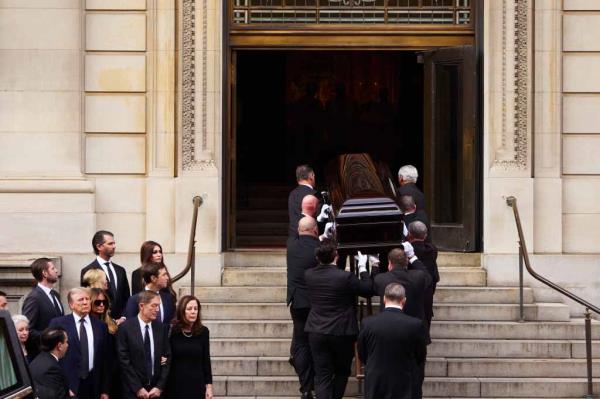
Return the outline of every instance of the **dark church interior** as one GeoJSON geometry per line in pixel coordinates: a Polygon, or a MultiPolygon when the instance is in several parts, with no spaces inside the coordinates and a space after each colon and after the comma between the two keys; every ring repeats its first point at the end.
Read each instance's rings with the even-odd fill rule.
{"type": "Polygon", "coordinates": [[[284,246],[287,222],[287,193],[295,184],[294,169],[298,164],[307,163],[314,167],[317,175],[317,189],[326,190],[323,171],[327,163],[341,153],[368,152],[374,159],[386,162],[394,176],[401,165],[409,163],[422,170],[423,160],[423,65],[419,64],[416,52],[400,51],[238,51],[237,56],[235,102],[236,166],[236,246],[284,246]],[[261,228],[252,225],[268,223],[261,228]]]}

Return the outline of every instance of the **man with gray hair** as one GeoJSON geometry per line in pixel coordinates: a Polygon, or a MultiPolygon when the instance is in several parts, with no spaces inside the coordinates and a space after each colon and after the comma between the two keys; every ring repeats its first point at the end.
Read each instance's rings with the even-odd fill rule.
{"type": "Polygon", "coordinates": [[[400,186],[397,193],[397,197],[406,196],[412,196],[416,204],[417,210],[421,210],[425,211],[425,198],[423,193],[416,185],[418,177],[418,170],[412,165],[403,165],[398,172],[398,181],[400,186]]]}
{"type": "Polygon", "coordinates": [[[421,321],[417,318],[406,315],[403,311],[406,300],[404,287],[398,283],[390,283],[385,288],[384,296],[385,310],[378,315],[365,319],[357,342],[358,356],[365,365],[365,398],[370,399],[413,399],[420,398],[420,377],[419,365],[424,363],[425,335],[421,321]]]}

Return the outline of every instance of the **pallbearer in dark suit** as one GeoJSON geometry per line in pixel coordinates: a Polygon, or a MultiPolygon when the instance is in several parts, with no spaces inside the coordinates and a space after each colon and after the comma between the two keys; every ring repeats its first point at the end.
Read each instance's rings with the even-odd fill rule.
{"type": "Polygon", "coordinates": [[[406,195],[413,197],[417,207],[417,210],[421,210],[426,211],[425,198],[423,193],[416,185],[418,177],[418,170],[412,165],[403,165],[398,172],[398,181],[400,186],[396,195],[399,197],[406,195]]]}
{"type": "Polygon", "coordinates": [[[314,372],[313,361],[310,349],[308,333],[304,332],[306,321],[310,311],[310,302],[305,277],[306,270],[316,267],[318,263],[316,258],[315,251],[319,246],[318,234],[316,220],[308,216],[300,219],[298,226],[298,237],[288,242],[287,257],[287,305],[289,306],[294,328],[290,352],[290,362],[293,366],[300,380],[301,398],[312,398],[311,392],[314,388],[314,372]]]}
{"type": "Polygon", "coordinates": [[[301,165],[296,168],[296,178],[298,185],[295,189],[290,192],[288,199],[288,207],[289,221],[288,238],[295,238],[298,233],[298,222],[303,216],[301,207],[303,198],[308,195],[314,195],[317,193],[314,188],[315,186],[315,175],[313,169],[307,165],[301,165]]]}
{"type": "Polygon", "coordinates": [[[415,399],[420,398],[419,364],[424,363],[424,354],[423,349],[425,335],[422,322],[418,319],[407,315],[402,310],[406,302],[404,288],[399,283],[390,283],[385,289],[384,299],[385,309],[382,313],[364,320],[362,328],[358,338],[358,352],[361,362],[365,364],[365,399],[415,399]]]}
{"type": "MultiPolygon", "coordinates": [[[[430,225],[429,218],[427,214],[424,210],[418,209],[413,197],[406,195],[400,197],[399,202],[399,207],[403,214],[403,219],[404,229],[403,233],[406,238],[408,235],[408,226],[415,221],[419,221],[425,224],[429,231],[430,225]]],[[[431,242],[431,238],[428,234],[425,241],[431,242]]]]}
{"type": "Polygon", "coordinates": [[[337,258],[336,247],[329,243],[324,243],[317,249],[316,254],[319,265],[306,271],[305,278],[309,293],[311,308],[306,324],[305,331],[309,333],[309,339],[315,370],[315,391],[318,399],[341,399],[344,394],[348,378],[351,372],[351,365],[358,328],[356,313],[357,295],[369,297],[373,295],[373,287],[371,279],[366,270],[367,255],[359,264],[360,281],[354,274],[339,269],[336,264],[337,258]]]}
{"type": "Polygon", "coordinates": [[[123,398],[127,399],[144,398],[160,398],[165,388],[169,371],[171,357],[167,327],[156,320],[160,307],[160,298],[154,291],[144,291],[139,293],[139,312],[136,317],[128,318],[119,328],[117,335],[117,344],[119,361],[121,366],[123,386],[123,398]]]}
{"type": "Polygon", "coordinates": [[[29,355],[34,357],[39,353],[40,337],[43,330],[47,328],[50,323],[51,319],[64,315],[64,310],[61,303],[59,295],[53,288],[55,283],[58,282],[59,274],[58,270],[52,261],[48,258],[38,258],[31,265],[31,273],[38,283],[27,296],[24,301],[22,309],[22,313],[29,321],[30,334],[27,349],[29,355]]]}
{"type": "Polygon", "coordinates": [[[67,333],[64,329],[59,327],[45,329],[40,336],[41,340],[41,348],[42,352],[29,364],[29,369],[34,382],[35,390],[38,399],[65,399],[69,398],[69,384],[65,373],[59,364],[59,360],[63,358],[67,352],[69,345],[67,333]]]}
{"type": "Polygon", "coordinates": [[[435,293],[436,287],[440,279],[437,263],[438,250],[432,243],[426,242],[428,231],[426,225],[419,221],[414,221],[408,227],[409,232],[408,239],[414,249],[415,255],[423,264],[427,270],[432,280],[430,289],[426,290],[424,301],[424,310],[428,328],[430,328],[433,315],[433,297],[435,293]]]}
{"type": "MultiPolygon", "coordinates": [[[[159,294],[160,301],[159,312],[156,321],[169,325],[175,313],[175,304],[172,295],[164,290],[168,286],[169,280],[169,276],[164,265],[159,263],[150,263],[142,266],[142,276],[146,284],[144,292],[151,291],[159,294]]],[[[125,311],[125,317],[130,318],[135,317],[139,311],[139,293],[129,298],[125,311]]]]}
{"type": "MultiPolygon", "coordinates": [[[[432,280],[424,265],[415,255],[412,245],[408,242],[404,242],[402,248],[396,248],[389,252],[388,256],[389,266],[389,271],[375,276],[374,281],[375,289],[380,296],[381,303],[383,304],[385,288],[391,283],[399,283],[404,287],[407,300],[403,310],[405,314],[417,318],[422,321],[425,335],[425,344],[429,344],[431,341],[428,334],[429,329],[427,323],[425,309],[425,298],[427,293],[430,289],[432,280]]],[[[419,378],[421,382],[417,388],[419,390],[416,397],[420,397],[420,390],[424,378],[425,356],[423,356],[423,362],[419,364],[419,378]]],[[[424,345],[422,349],[426,356],[426,346],[424,345]]]]}
{"type": "Polygon", "coordinates": [[[68,302],[73,314],[53,319],[49,327],[59,327],[64,329],[69,337],[70,347],[65,356],[60,362],[61,366],[68,378],[70,390],[80,399],[108,399],[109,388],[108,383],[108,360],[106,356],[108,352],[108,331],[106,325],[95,318],[90,318],[91,304],[89,292],[86,288],[72,288],[68,294],[68,302]]]}
{"type": "Polygon", "coordinates": [[[116,247],[114,236],[111,232],[103,230],[96,232],[92,240],[92,244],[96,259],[84,268],[81,272],[81,284],[83,287],[83,277],[88,270],[93,269],[100,269],[104,271],[107,277],[109,285],[108,292],[111,302],[111,313],[114,318],[118,319],[122,317],[125,306],[130,295],[130,288],[125,269],[121,266],[114,263],[111,260],[115,253],[116,247]]]}

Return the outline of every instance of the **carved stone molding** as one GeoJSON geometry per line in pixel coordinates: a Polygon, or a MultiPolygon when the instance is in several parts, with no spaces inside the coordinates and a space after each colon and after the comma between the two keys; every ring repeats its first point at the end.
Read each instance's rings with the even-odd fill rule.
{"type": "Polygon", "coordinates": [[[209,133],[207,127],[207,105],[208,95],[207,91],[208,35],[208,25],[207,0],[200,0],[201,13],[200,50],[201,58],[199,66],[196,61],[197,42],[196,37],[197,28],[196,23],[196,0],[182,0],[182,30],[181,51],[182,73],[182,103],[181,107],[182,117],[182,167],[184,171],[201,171],[215,167],[214,155],[209,146],[209,133]],[[196,78],[198,65],[200,68],[200,114],[196,113],[196,106],[198,93],[196,92],[197,82],[196,78]]]}
{"type": "Polygon", "coordinates": [[[501,145],[494,151],[494,167],[504,170],[527,170],[529,166],[530,152],[530,107],[531,101],[530,60],[531,56],[530,29],[530,0],[502,0],[502,107],[501,145]]]}

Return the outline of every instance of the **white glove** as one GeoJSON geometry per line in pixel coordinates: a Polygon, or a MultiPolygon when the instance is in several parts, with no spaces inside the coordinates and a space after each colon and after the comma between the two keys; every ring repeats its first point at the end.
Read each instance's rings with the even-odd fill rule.
{"type": "Polygon", "coordinates": [[[405,251],[406,256],[409,260],[415,256],[414,248],[413,247],[411,243],[407,241],[406,241],[402,243],[402,244],[404,248],[404,253],[405,251]]]}
{"type": "Polygon", "coordinates": [[[377,255],[368,255],[369,265],[370,263],[371,267],[378,267],[380,263],[379,256],[379,254],[375,254],[377,255]]]}
{"type": "Polygon", "coordinates": [[[359,260],[358,261],[358,268],[359,274],[360,274],[367,271],[366,265],[368,258],[368,256],[367,255],[363,255],[360,251],[358,251],[358,255],[355,255],[355,259],[359,260]]]}
{"type": "Polygon", "coordinates": [[[332,237],[334,232],[334,223],[332,222],[328,222],[325,226],[324,232],[323,234],[319,236],[319,240],[322,241],[324,240],[332,237]]]}
{"type": "Polygon", "coordinates": [[[331,211],[331,206],[327,204],[324,204],[322,207],[320,214],[317,217],[317,221],[320,222],[329,219],[329,215],[331,211]]]}

